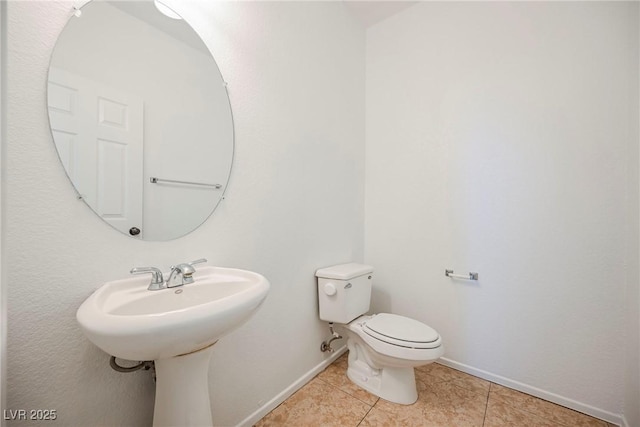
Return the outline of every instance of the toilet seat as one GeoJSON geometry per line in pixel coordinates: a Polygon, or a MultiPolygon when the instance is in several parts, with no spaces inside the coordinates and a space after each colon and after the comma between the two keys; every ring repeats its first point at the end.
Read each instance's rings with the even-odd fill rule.
{"type": "Polygon", "coordinates": [[[401,316],[383,313],[371,316],[362,316],[347,324],[347,328],[355,333],[373,350],[382,355],[407,361],[427,362],[432,361],[440,357],[443,351],[441,338],[436,331],[418,321],[401,316]],[[399,326],[411,324],[417,328],[410,328],[408,334],[400,333],[399,326]],[[375,317],[383,316],[376,321],[372,322],[375,317]],[[426,333],[417,335],[416,331],[421,331],[426,333]],[[400,335],[401,339],[388,335],[400,335]],[[378,331],[387,332],[383,334],[378,331]],[[411,323],[418,323],[420,326],[411,323]]]}
{"type": "Polygon", "coordinates": [[[416,320],[398,315],[386,313],[380,313],[367,320],[363,325],[363,332],[372,337],[389,344],[416,349],[430,349],[440,346],[439,334],[435,330],[424,324],[416,320]]]}

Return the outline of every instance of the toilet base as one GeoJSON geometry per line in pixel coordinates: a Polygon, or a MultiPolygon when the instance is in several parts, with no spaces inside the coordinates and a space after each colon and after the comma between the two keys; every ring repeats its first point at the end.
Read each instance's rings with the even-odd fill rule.
{"type": "Polygon", "coordinates": [[[373,369],[361,360],[356,360],[352,365],[350,362],[347,372],[348,378],[355,384],[373,394],[391,402],[405,405],[409,405],[415,403],[418,397],[414,371],[413,367],[397,368],[387,367],[380,369],[373,369]]]}
{"type": "Polygon", "coordinates": [[[347,331],[348,339],[347,343],[349,350],[347,376],[355,384],[373,394],[394,403],[409,405],[415,403],[418,397],[413,365],[399,366],[388,366],[389,364],[375,363],[380,361],[371,358],[377,358],[386,359],[381,355],[377,355],[362,342],[357,335],[347,331]]]}

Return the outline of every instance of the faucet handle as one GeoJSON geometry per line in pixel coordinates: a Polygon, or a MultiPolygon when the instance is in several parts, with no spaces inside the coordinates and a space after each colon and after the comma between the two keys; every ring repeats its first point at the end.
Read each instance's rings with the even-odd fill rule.
{"type": "Polygon", "coordinates": [[[175,265],[171,266],[171,272],[168,279],[166,283],[169,288],[186,284],[190,284],[194,282],[192,275],[196,270],[192,265],[207,262],[207,260],[203,258],[190,262],[186,263],[182,263],[175,265]]]}
{"type": "Polygon", "coordinates": [[[194,264],[198,264],[207,262],[207,259],[203,258],[187,263],[186,264],[192,268],[188,269],[183,269],[183,283],[185,284],[189,284],[194,282],[194,280],[192,276],[195,271],[197,271],[193,267],[194,264]]]}
{"type": "Polygon", "coordinates": [[[190,262],[177,265],[179,266],[172,267],[172,271],[175,267],[181,272],[182,276],[182,284],[190,284],[194,282],[193,274],[196,270],[192,265],[207,262],[207,259],[203,258],[190,262]]]}
{"type": "Polygon", "coordinates": [[[162,271],[155,267],[135,267],[130,270],[130,274],[138,274],[151,273],[151,281],[148,290],[157,290],[165,288],[164,280],[162,271]]]}

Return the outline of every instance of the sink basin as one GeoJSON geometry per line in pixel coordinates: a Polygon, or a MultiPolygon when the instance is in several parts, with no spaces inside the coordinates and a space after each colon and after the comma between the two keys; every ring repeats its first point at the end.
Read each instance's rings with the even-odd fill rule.
{"type": "Polygon", "coordinates": [[[77,311],[77,320],[88,339],[107,353],[119,358],[137,361],[154,361],[157,381],[153,421],[153,427],[177,426],[188,427],[213,426],[209,394],[208,373],[213,344],[248,320],[266,298],[270,285],[266,278],[257,273],[237,269],[214,267],[199,267],[193,275],[194,282],[186,285],[165,289],[149,291],[150,276],[138,276],[106,283],[87,298],[77,311]]]}
{"type": "Polygon", "coordinates": [[[269,289],[269,282],[262,275],[244,270],[216,267],[200,267],[194,274],[195,283],[154,291],[147,290],[150,280],[149,276],[138,276],[106,283],[97,290],[82,304],[77,312],[77,320],[88,339],[108,354],[124,359],[139,361],[158,360],[187,354],[206,348],[247,321],[265,299],[269,289]]]}

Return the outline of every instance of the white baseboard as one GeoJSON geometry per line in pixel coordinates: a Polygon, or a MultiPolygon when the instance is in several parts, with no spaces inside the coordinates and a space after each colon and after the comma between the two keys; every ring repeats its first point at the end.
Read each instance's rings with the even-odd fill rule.
{"type": "Polygon", "coordinates": [[[622,415],[621,418],[621,422],[620,426],[623,427],[631,427],[627,421],[624,415],[622,415]]]}
{"type": "Polygon", "coordinates": [[[582,403],[529,385],[460,363],[446,358],[442,358],[437,361],[444,365],[455,369],[484,379],[525,393],[560,405],[623,427],[629,427],[626,422],[623,416],[616,414],[582,403]]]}
{"type": "Polygon", "coordinates": [[[251,427],[266,415],[274,409],[297,391],[344,353],[346,352],[348,346],[344,345],[344,346],[334,351],[332,355],[313,368],[260,408],[239,423],[236,427],[251,427]]]}

